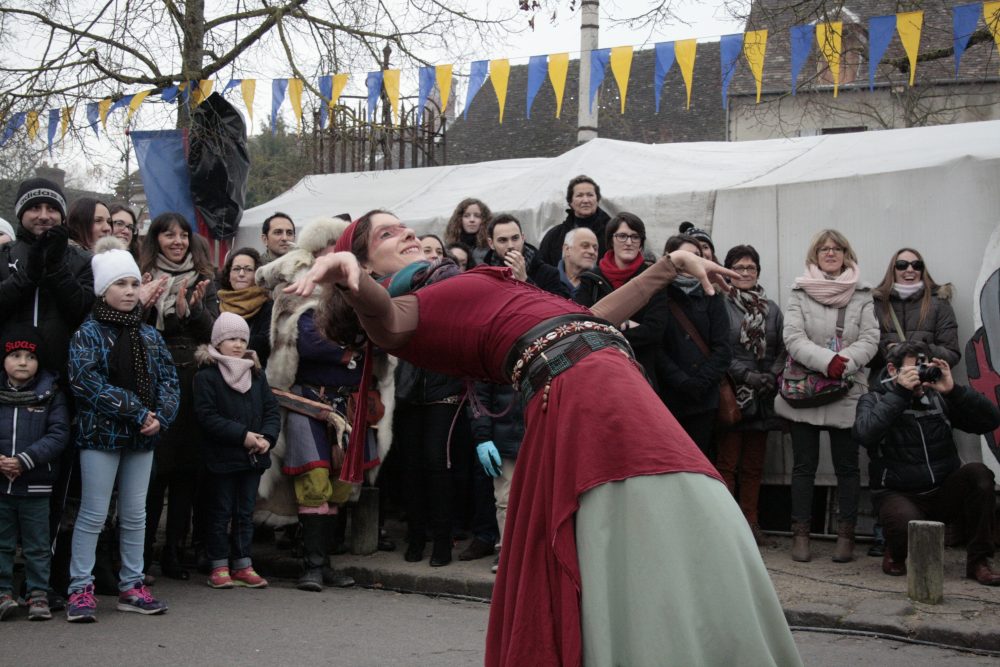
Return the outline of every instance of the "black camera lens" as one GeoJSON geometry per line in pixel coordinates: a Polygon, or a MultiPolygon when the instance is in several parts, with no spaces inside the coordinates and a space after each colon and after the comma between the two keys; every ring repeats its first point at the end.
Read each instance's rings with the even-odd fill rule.
{"type": "Polygon", "coordinates": [[[924,363],[920,363],[917,367],[919,379],[921,383],[927,382],[932,384],[938,382],[943,376],[942,371],[939,367],[924,363]]]}

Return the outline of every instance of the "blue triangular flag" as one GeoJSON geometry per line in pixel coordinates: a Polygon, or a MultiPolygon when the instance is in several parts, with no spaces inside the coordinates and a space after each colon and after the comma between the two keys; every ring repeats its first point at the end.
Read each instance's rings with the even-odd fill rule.
{"type": "Polygon", "coordinates": [[[51,158],[53,145],[56,132],[60,124],[61,116],[61,110],[57,108],[58,109],[50,109],[48,115],[49,117],[47,133],[48,141],[48,148],[51,158]]]}
{"type": "Polygon", "coordinates": [[[318,78],[318,88],[323,99],[323,102],[320,106],[320,130],[326,126],[329,103],[332,97],[332,75],[325,75],[318,78]]]}
{"type": "Polygon", "coordinates": [[[723,108],[728,108],[728,96],[727,98],[728,87],[735,72],[738,59],[743,49],[743,45],[744,35],[741,33],[720,36],[720,60],[721,66],[722,88],[721,92],[722,96],[723,108]]]}
{"type": "Polygon", "coordinates": [[[468,110],[473,100],[485,81],[488,70],[488,60],[479,60],[471,63],[470,70],[469,85],[465,107],[463,113],[463,118],[467,119],[468,110]]]}
{"type": "Polygon", "coordinates": [[[874,84],[877,67],[890,43],[896,28],[896,15],[873,17],[869,20],[869,80],[870,90],[874,90],[874,84]]]}
{"type": "Polygon", "coordinates": [[[272,105],[271,122],[272,136],[276,135],[277,127],[277,119],[279,110],[283,102],[287,89],[288,83],[288,79],[274,79],[272,82],[272,105]]]}
{"type": "Polygon", "coordinates": [[[590,91],[589,102],[591,111],[593,111],[593,105],[598,90],[605,76],[610,57],[610,48],[591,50],[591,68],[589,85],[590,91]]]}
{"type": "Polygon", "coordinates": [[[375,72],[369,72],[366,79],[366,83],[368,94],[367,100],[368,116],[368,120],[371,124],[375,122],[375,112],[377,103],[380,96],[383,83],[383,71],[377,71],[375,72]]]}
{"type": "Polygon", "coordinates": [[[674,64],[675,56],[674,42],[666,42],[658,43],[654,45],[655,57],[654,82],[655,100],[655,108],[657,114],[659,112],[662,87],[666,76],[674,64]]]}
{"type": "Polygon", "coordinates": [[[86,110],[87,116],[90,127],[94,130],[95,136],[99,136],[98,124],[100,121],[98,103],[96,102],[87,103],[86,110]]]}
{"type": "Polygon", "coordinates": [[[179,91],[178,85],[173,85],[163,89],[160,94],[162,101],[167,103],[172,102],[177,98],[179,91]]]}
{"type": "Polygon", "coordinates": [[[796,94],[797,80],[801,69],[808,58],[812,50],[815,28],[812,24],[793,26],[790,31],[791,35],[791,64],[792,86],[792,96],[796,94]]]}
{"type": "Polygon", "coordinates": [[[17,130],[25,124],[26,118],[26,112],[20,112],[11,117],[11,118],[8,122],[0,139],[0,147],[4,146],[17,130]]]}
{"type": "Polygon", "coordinates": [[[425,106],[428,98],[436,83],[436,68],[433,66],[426,66],[419,69],[419,77],[417,121],[417,125],[421,124],[425,106]]]}
{"type": "Polygon", "coordinates": [[[530,114],[534,99],[544,82],[548,68],[548,55],[530,56],[528,67],[527,102],[526,103],[526,117],[530,119],[530,114]]]}
{"type": "Polygon", "coordinates": [[[967,46],[971,36],[975,31],[982,8],[982,3],[973,3],[953,7],[953,40],[955,64],[955,76],[958,76],[961,58],[967,46]]]}

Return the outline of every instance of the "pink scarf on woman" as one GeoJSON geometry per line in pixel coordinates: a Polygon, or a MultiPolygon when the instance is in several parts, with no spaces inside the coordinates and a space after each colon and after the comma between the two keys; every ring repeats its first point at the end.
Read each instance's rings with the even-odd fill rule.
{"type": "Polygon", "coordinates": [[[851,299],[857,286],[859,275],[856,264],[846,262],[840,275],[833,277],[829,277],[814,264],[808,264],[804,275],[796,278],[796,286],[800,287],[814,300],[826,306],[840,308],[847,306],[851,299]]]}

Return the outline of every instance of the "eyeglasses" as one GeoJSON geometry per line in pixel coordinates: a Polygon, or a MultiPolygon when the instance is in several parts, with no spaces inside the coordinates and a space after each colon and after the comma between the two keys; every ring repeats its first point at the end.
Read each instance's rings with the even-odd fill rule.
{"type": "Polygon", "coordinates": [[[639,234],[631,234],[620,232],[613,234],[614,239],[622,243],[637,243],[641,242],[642,238],[639,234]]]}
{"type": "Polygon", "coordinates": [[[117,231],[127,229],[134,234],[136,229],[135,225],[123,221],[117,220],[113,220],[112,223],[113,229],[117,231]]]}
{"type": "Polygon", "coordinates": [[[237,266],[233,266],[230,270],[231,273],[236,273],[240,274],[247,273],[254,273],[256,269],[253,267],[237,266]]]}
{"type": "Polygon", "coordinates": [[[846,251],[843,247],[835,246],[825,246],[818,249],[818,255],[835,254],[842,254],[846,251]]]}
{"type": "Polygon", "coordinates": [[[894,264],[894,268],[898,271],[905,271],[908,267],[912,267],[916,271],[923,271],[925,265],[922,260],[906,261],[908,260],[897,259],[894,264]]]}
{"type": "Polygon", "coordinates": [[[753,265],[734,265],[730,269],[738,273],[744,273],[750,275],[756,275],[758,272],[758,268],[753,265]]]}

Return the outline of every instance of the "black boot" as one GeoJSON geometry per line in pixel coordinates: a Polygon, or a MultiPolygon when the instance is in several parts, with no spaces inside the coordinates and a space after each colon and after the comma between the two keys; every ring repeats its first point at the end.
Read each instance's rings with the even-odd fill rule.
{"type": "Polygon", "coordinates": [[[330,555],[343,555],[349,551],[349,546],[347,542],[346,535],[347,518],[346,507],[341,506],[339,512],[331,518],[333,524],[330,555]]]}
{"type": "Polygon", "coordinates": [[[322,567],[327,564],[328,540],[325,534],[329,524],[324,520],[328,517],[317,515],[299,515],[302,536],[303,550],[303,575],[298,579],[297,588],[304,591],[319,592],[323,590],[323,584],[322,567]]]}
{"type": "Polygon", "coordinates": [[[189,580],[189,571],[181,566],[176,546],[169,545],[165,545],[162,550],[160,560],[160,565],[162,573],[169,578],[181,580],[189,580]]]}
{"type": "Polygon", "coordinates": [[[429,562],[430,566],[435,567],[445,566],[451,563],[452,559],[452,548],[453,544],[451,538],[443,538],[441,539],[435,539],[433,545],[432,555],[429,562]]]}

